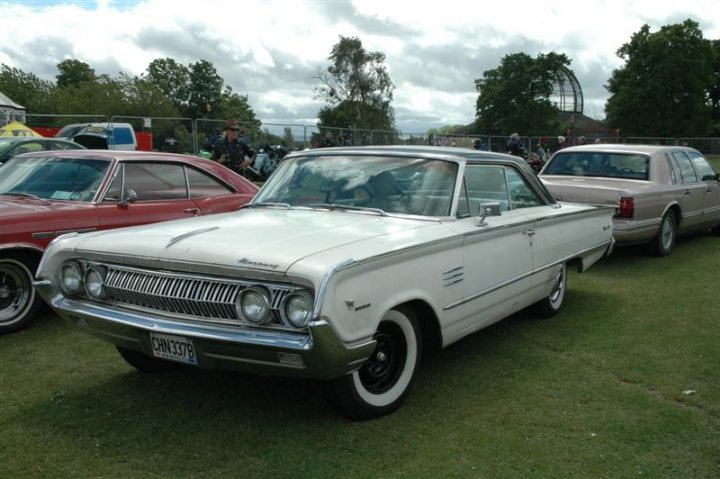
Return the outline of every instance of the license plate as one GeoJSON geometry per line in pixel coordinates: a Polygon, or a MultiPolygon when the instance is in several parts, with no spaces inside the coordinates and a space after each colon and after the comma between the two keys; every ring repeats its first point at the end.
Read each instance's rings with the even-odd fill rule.
{"type": "Polygon", "coordinates": [[[197,365],[197,357],[193,342],[189,339],[179,336],[155,333],[150,332],[150,342],[153,354],[156,357],[184,363],[188,364],[197,365]]]}

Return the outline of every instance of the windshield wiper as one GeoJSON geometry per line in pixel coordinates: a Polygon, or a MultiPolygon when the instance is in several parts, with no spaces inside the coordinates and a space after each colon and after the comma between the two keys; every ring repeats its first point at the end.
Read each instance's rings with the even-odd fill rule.
{"type": "Polygon", "coordinates": [[[245,208],[262,207],[281,207],[289,209],[294,208],[290,204],[286,203],[276,202],[259,202],[257,203],[249,203],[244,205],[239,208],[241,209],[245,208]]]}
{"type": "Polygon", "coordinates": [[[388,216],[384,210],[377,208],[373,208],[356,206],[346,205],[331,203],[316,203],[307,205],[307,206],[311,208],[320,208],[332,210],[341,210],[364,211],[371,212],[379,214],[381,216],[388,216]]]}
{"type": "Polygon", "coordinates": [[[0,194],[10,196],[17,196],[30,198],[38,200],[44,203],[49,203],[49,201],[48,200],[32,194],[24,192],[16,192],[10,191],[8,192],[4,192],[0,193],[0,194]]]}

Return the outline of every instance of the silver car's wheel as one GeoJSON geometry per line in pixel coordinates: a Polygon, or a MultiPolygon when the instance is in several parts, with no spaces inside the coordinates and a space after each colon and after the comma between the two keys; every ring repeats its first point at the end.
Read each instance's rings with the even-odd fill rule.
{"type": "Polygon", "coordinates": [[[653,241],[653,245],[655,253],[660,256],[664,256],[669,255],[673,248],[676,240],[677,230],[677,221],[675,213],[672,211],[667,211],[663,217],[657,234],[653,241]]]}
{"type": "Polygon", "coordinates": [[[343,414],[353,419],[363,420],[376,418],[387,414],[397,409],[409,391],[420,358],[422,346],[419,326],[412,312],[398,309],[388,311],[383,317],[374,336],[377,343],[374,352],[360,369],[351,374],[333,381],[330,385],[331,398],[343,414]]]}
{"type": "Polygon", "coordinates": [[[535,304],[535,310],[537,314],[543,317],[550,317],[556,315],[563,303],[566,289],[567,287],[567,268],[566,263],[558,266],[552,285],[551,290],[548,296],[539,302],[535,304]]]}
{"type": "Polygon", "coordinates": [[[32,285],[33,275],[29,265],[20,260],[12,258],[0,258],[0,335],[21,329],[27,325],[42,304],[40,299],[36,295],[32,285]]]}

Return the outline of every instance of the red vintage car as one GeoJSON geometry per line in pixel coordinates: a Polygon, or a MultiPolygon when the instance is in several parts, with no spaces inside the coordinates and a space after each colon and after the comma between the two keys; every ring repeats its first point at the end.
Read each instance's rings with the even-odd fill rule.
{"type": "Polygon", "coordinates": [[[68,232],[83,232],[122,227],[208,214],[234,211],[251,199],[258,189],[255,185],[223,166],[201,158],[163,153],[87,150],[68,150],[27,154],[16,157],[0,167],[0,334],[11,332],[26,326],[42,304],[32,287],[34,272],[45,248],[55,238],[68,232]]]}

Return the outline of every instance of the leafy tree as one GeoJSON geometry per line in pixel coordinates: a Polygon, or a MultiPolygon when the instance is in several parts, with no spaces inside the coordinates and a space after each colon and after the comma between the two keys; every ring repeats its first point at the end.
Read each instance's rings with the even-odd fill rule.
{"type": "Polygon", "coordinates": [[[327,70],[319,73],[316,78],[321,82],[315,89],[316,97],[324,100],[328,104],[319,113],[320,125],[345,128],[350,127],[360,129],[394,129],[394,112],[391,106],[394,87],[385,64],[385,57],[383,53],[366,51],[357,37],[340,37],[339,42],[334,45],[328,58],[331,63],[327,70]]]}
{"type": "Polygon", "coordinates": [[[224,80],[218,75],[216,70],[212,63],[206,60],[201,60],[196,63],[190,63],[189,68],[189,103],[187,109],[184,113],[188,116],[194,118],[216,118],[214,112],[221,102],[223,94],[223,90],[224,80]]]}
{"type": "Polygon", "coordinates": [[[558,129],[557,108],[550,100],[554,85],[565,76],[565,70],[572,63],[565,55],[552,52],[548,54],[539,54],[535,59],[524,53],[506,54],[498,68],[485,71],[482,78],[475,80],[476,89],[479,94],[476,104],[476,124],[479,132],[487,134],[509,134],[513,132],[519,132],[524,135],[537,135],[558,129]]]}
{"type": "Polygon", "coordinates": [[[25,72],[19,69],[2,64],[0,71],[0,91],[17,103],[26,107],[27,111],[31,113],[37,113],[49,111],[48,104],[50,95],[55,86],[52,83],[41,79],[34,74],[25,72]]]}
{"type": "Polygon", "coordinates": [[[714,56],[712,44],[704,39],[697,23],[688,19],[682,23],[664,26],[657,32],[651,33],[648,25],[644,25],[617,51],[617,55],[625,61],[625,65],[613,71],[606,87],[611,95],[606,104],[606,123],[613,128],[619,128],[623,136],[693,136],[710,134],[711,125],[710,91],[717,80],[713,78],[713,62],[714,56]]]}
{"type": "Polygon", "coordinates": [[[713,69],[714,81],[709,90],[711,113],[713,124],[713,136],[720,136],[720,40],[713,40],[711,43],[714,53],[713,69]]]}
{"type": "Polygon", "coordinates": [[[56,83],[58,88],[73,86],[78,86],[83,83],[95,82],[97,78],[95,70],[88,65],[88,64],[75,59],[69,59],[63,61],[57,65],[59,72],[56,78],[56,83]]]}
{"type": "Polygon", "coordinates": [[[172,58],[163,58],[154,60],[149,64],[145,78],[147,82],[155,86],[167,96],[176,106],[180,110],[186,107],[189,101],[190,83],[190,72],[187,66],[179,64],[172,58]]]}

